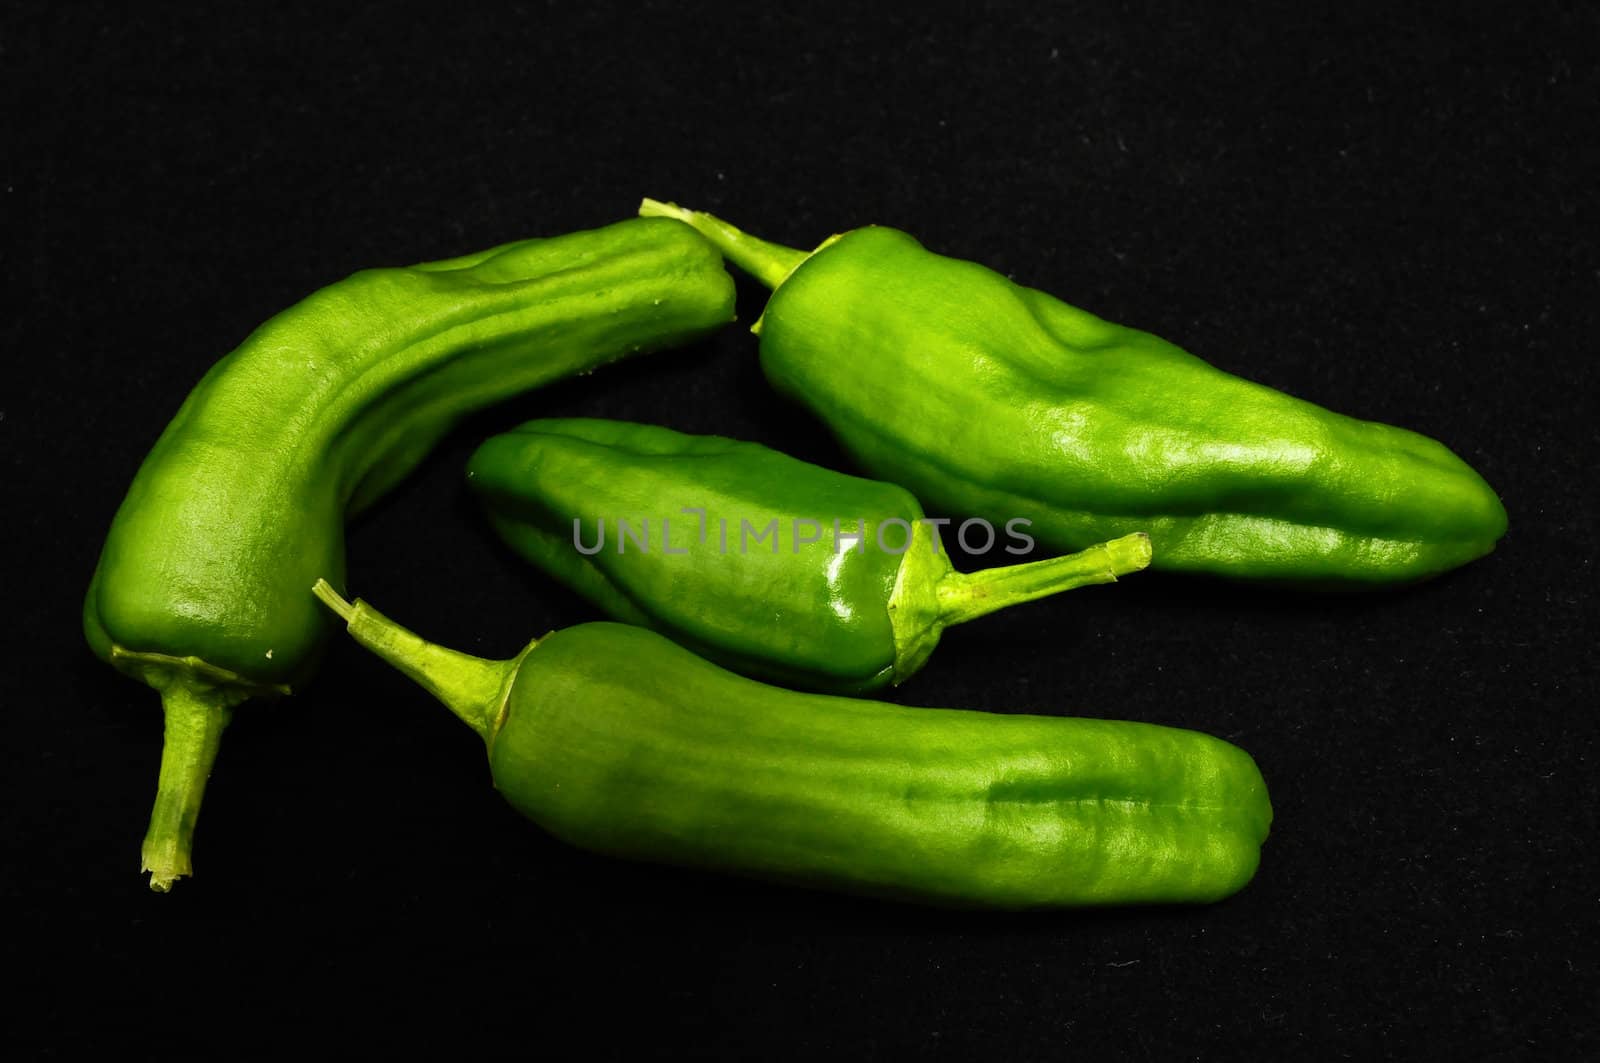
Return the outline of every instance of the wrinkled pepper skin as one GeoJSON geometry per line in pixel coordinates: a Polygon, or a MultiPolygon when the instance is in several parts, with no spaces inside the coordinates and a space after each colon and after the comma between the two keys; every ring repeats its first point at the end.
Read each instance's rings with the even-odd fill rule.
{"type": "Polygon", "coordinates": [[[1153,335],[1108,322],[976,264],[932,254],[904,232],[873,226],[835,237],[810,255],[762,242],[712,217],[647,200],[640,213],[673,216],[696,225],[733,260],[775,290],[758,325],[763,370],[774,387],[817,413],[865,470],[903,485],[932,507],[994,521],[1027,516],[1039,541],[1065,551],[1134,530],[1149,531],[1158,568],[1323,587],[1415,582],[1488,554],[1506,529],[1506,513],[1497,495],[1474,470],[1440,443],[1408,430],[1346,417],[1223,372],[1153,335]]]}
{"type": "Polygon", "coordinates": [[[320,574],[343,578],[343,520],[373,501],[411,470],[461,415],[507,397],[640,351],[697,337],[732,319],[732,283],[712,247],[685,225],[649,219],[554,238],[527,240],[444,262],[363,271],[317,292],[260,326],[202,379],[149,452],[114,519],[84,604],[84,629],[95,654],[162,693],[166,733],[158,795],[143,853],[153,887],[162,890],[190,870],[190,839],[207,775],[231,707],[252,696],[287,693],[310,672],[329,624],[306,590],[320,574]]]}
{"type": "Polygon", "coordinates": [[[735,671],[791,685],[839,693],[859,692],[906,679],[927,661],[945,626],[1074,587],[1110,582],[1149,563],[1149,539],[1138,534],[1079,554],[964,574],[955,571],[914,497],[896,485],[845,475],[754,444],[715,436],[694,436],[651,425],[592,419],[537,420],[486,441],[469,461],[468,478],[499,535],[514,550],[602,608],[611,618],[651,628],[735,671]]]}
{"type": "Polygon", "coordinates": [[[920,708],[783,690],[729,673],[646,629],[610,623],[584,624],[549,634],[509,661],[487,661],[431,645],[358,601],[351,606],[322,583],[316,592],[346,620],[352,636],[432,692],[486,740],[494,785],[513,806],[544,829],[575,846],[612,856],[714,870],[818,888],[945,905],[1003,908],[1218,901],[1243,887],[1253,876],[1273,816],[1265,784],[1248,753],[1201,733],[1138,723],[920,708]]]}

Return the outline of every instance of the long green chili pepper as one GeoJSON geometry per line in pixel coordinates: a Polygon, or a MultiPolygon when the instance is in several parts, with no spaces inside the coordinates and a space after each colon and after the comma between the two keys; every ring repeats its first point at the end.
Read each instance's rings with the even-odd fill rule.
{"type": "MultiPolygon", "coordinates": [[[[839,693],[859,692],[906,679],[926,662],[945,627],[1074,587],[1113,581],[1150,563],[1149,538],[1138,533],[1076,554],[964,574],[954,570],[937,528],[910,494],[896,485],[848,476],[748,442],[680,433],[656,426],[593,419],[551,419],[531,422],[484,442],[470,461],[468,475],[500,536],[516,551],[604,609],[612,618],[653,628],[700,654],[737,671],[782,683],[839,693]]],[[[972,541],[1025,554],[1021,530],[1003,533],[991,527],[973,534],[972,541]]],[[[965,530],[948,529],[952,541],[965,530]]]]}
{"type": "Polygon", "coordinates": [[[914,708],[778,689],[728,673],[647,629],[610,623],[586,624],[551,633],[508,661],[487,661],[430,644],[358,601],[352,606],[323,581],[314,592],[345,620],[353,637],[428,690],[485,739],[494,784],[514,807],[553,834],[579,847],[620,857],[705,868],[823,888],[937,903],[1008,908],[1152,902],[1210,902],[1234,893],[1253,877],[1272,816],[1264,781],[1250,756],[1226,742],[1194,732],[1137,723],[914,708]]]}
{"type": "Polygon", "coordinates": [[[321,290],[263,324],[204,377],[169,424],[139,470],[112,524],[84,606],[84,630],[97,655],[160,692],[165,712],[165,738],[156,800],[142,854],[152,887],[163,891],[191,870],[191,837],[220,737],[234,706],[252,696],[287,693],[308,675],[329,624],[305,590],[319,574],[343,578],[343,521],[403,478],[461,415],[514,394],[637,352],[700,336],[732,319],[732,283],[711,247],[684,224],[636,219],[589,232],[508,244],[478,254],[404,268],[366,270],[321,290]]]}
{"type": "Polygon", "coordinates": [[[1342,416],[1220,371],[1153,335],[1115,325],[977,265],[930,253],[905,233],[875,225],[832,238],[810,254],[755,239],[712,216],[646,200],[640,214],[671,216],[696,226],[732,260],[774,291],[757,326],[763,369],[774,387],[816,412],[869,473],[900,483],[930,507],[998,522],[1026,516],[1041,542],[1065,551],[1140,529],[1150,532],[1156,567],[1319,585],[1367,585],[1424,579],[1489,553],[1506,528],[1506,513],[1492,488],[1446,446],[1410,431],[1342,416]]]}

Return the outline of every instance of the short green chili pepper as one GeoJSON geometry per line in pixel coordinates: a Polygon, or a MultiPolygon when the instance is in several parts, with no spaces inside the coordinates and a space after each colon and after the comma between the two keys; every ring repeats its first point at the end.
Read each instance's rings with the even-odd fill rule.
{"type": "Polygon", "coordinates": [[[509,244],[466,257],[402,268],[366,270],[321,290],[261,326],[199,382],[141,466],[112,525],[86,599],[83,626],[97,655],[161,692],[166,721],[161,773],[142,863],[157,891],[190,872],[191,834],[230,708],[253,695],[284,694],[307,676],[329,624],[305,591],[317,575],[343,573],[343,521],[403,478],[461,415],[517,393],[645,349],[698,337],[732,319],[732,283],[711,246],[685,225],[658,219],[628,221],[593,231],[509,244]]]}
{"type": "Polygon", "coordinates": [[[483,660],[430,644],[358,601],[351,606],[322,581],[314,591],[345,620],[353,637],[431,692],[486,741],[494,785],[516,809],[562,840],[593,852],[906,900],[1005,908],[1219,900],[1243,887],[1255,872],[1272,813],[1265,785],[1253,760],[1239,748],[1201,733],[1138,723],[918,708],[782,690],[725,671],[645,628],[594,622],[551,633],[506,662],[483,660]]]}
{"type": "Polygon", "coordinates": [[[1319,585],[1367,585],[1427,578],[1488,553],[1506,529],[1506,514],[1495,492],[1466,464],[1439,442],[1403,429],[1352,419],[1227,374],[1155,336],[1110,323],[978,265],[929,253],[907,234],[885,227],[865,227],[831,239],[810,255],[755,239],[712,216],[646,200],[640,213],[675,217],[692,224],[774,292],[758,325],[762,366],[773,386],[817,413],[868,472],[900,483],[931,507],[994,521],[1027,516],[1041,541],[1059,550],[1077,549],[1136,529],[1150,532],[1157,567],[1319,585]]]}
{"type": "MultiPolygon", "coordinates": [[[[848,476],[754,444],[720,437],[687,435],[657,426],[594,419],[547,419],[486,440],[469,462],[468,475],[499,534],[513,549],[621,621],[651,627],[706,657],[744,674],[842,694],[905,680],[926,662],[945,627],[1074,587],[1113,581],[1150,563],[1150,541],[1140,533],[1067,556],[964,574],[954,570],[936,528],[910,494],[896,485],[848,476]]],[[[1014,528],[1005,548],[1020,554],[1026,534],[1014,528]]],[[[994,547],[1002,538],[991,526],[973,540],[994,547]]]]}

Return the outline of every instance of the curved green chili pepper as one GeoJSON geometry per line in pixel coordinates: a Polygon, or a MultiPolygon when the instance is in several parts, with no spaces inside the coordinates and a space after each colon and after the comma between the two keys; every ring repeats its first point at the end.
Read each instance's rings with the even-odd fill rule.
{"type": "Polygon", "coordinates": [[[251,696],[286,693],[308,674],[328,624],[305,590],[317,575],[343,573],[343,521],[401,479],[462,414],[517,393],[636,352],[702,335],[732,319],[732,283],[711,247],[688,227],[665,220],[632,220],[590,232],[514,243],[469,256],[404,268],[368,270],[319,291],[262,325],[203,378],[146,457],[114,519],[84,605],[84,631],[98,656],[161,692],[166,722],[161,774],[142,861],[158,891],[190,872],[191,833],[230,708],[251,696]]]}
{"type": "Polygon", "coordinates": [[[1008,606],[1137,571],[1150,562],[1149,538],[1139,533],[1072,555],[966,574],[954,571],[936,527],[902,487],[834,472],[752,443],[711,436],[693,436],[650,425],[591,419],[551,419],[531,422],[485,442],[469,462],[468,475],[500,536],[516,551],[604,609],[612,618],[653,628],[696,652],[738,671],[789,684],[845,693],[901,682],[925,664],[945,628],[1008,606]]]}
{"type": "Polygon", "coordinates": [[[315,592],[346,621],[351,635],[437,697],[486,741],[494,785],[524,815],[570,844],[614,856],[712,869],[822,888],[939,903],[1007,908],[1152,902],[1209,902],[1240,890],[1255,872],[1272,816],[1264,781],[1249,755],[1226,742],[1194,732],[1137,723],[915,708],[777,689],[726,672],[647,629],[604,622],[552,632],[507,661],[486,661],[428,643],[358,601],[352,606],[321,581],[315,592]]]}
{"type": "Polygon", "coordinates": [[[996,521],[1027,516],[1041,542],[1066,551],[1137,529],[1150,532],[1157,567],[1321,585],[1410,581],[1437,574],[1488,553],[1506,529],[1506,514],[1495,492],[1441,443],[1404,429],[1355,420],[1222,372],[1155,336],[1110,323],[974,264],[932,254],[903,232],[871,226],[831,239],[810,255],[755,239],[708,215],[646,200],[641,214],[672,216],[692,224],[774,292],[757,327],[764,372],[775,387],[816,412],[867,471],[902,484],[930,506],[996,521]]]}

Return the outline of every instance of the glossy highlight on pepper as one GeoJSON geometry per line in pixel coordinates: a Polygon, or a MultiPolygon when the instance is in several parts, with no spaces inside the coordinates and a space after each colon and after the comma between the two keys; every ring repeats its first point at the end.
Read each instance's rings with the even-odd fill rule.
{"type": "Polygon", "coordinates": [[[325,614],[305,592],[316,575],[343,578],[344,519],[372,502],[411,470],[461,415],[514,394],[646,350],[698,337],[732,319],[732,282],[713,249],[687,225],[660,220],[632,220],[588,232],[511,243],[472,255],[409,267],[367,270],[324,288],[260,326],[201,380],[146,457],[114,519],[86,598],[83,629],[95,654],[161,693],[166,733],[157,796],[141,857],[157,891],[191,872],[191,840],[205,785],[232,707],[253,696],[285,694],[309,675],[328,629],[325,614]]]}
{"type": "Polygon", "coordinates": [[[1198,732],[1139,723],[921,708],[782,690],[725,671],[647,629],[611,623],[586,624],[550,633],[507,661],[486,660],[432,645],[358,600],[352,605],[321,581],[314,592],[345,621],[353,638],[430,691],[486,741],[494,785],[515,808],[553,835],[584,849],[623,858],[707,869],[819,888],[934,904],[1002,908],[1217,901],[1241,889],[1255,874],[1273,816],[1264,782],[1248,753],[1198,732]]]}
{"type": "Polygon", "coordinates": [[[1039,540],[1063,551],[1136,530],[1149,531],[1158,568],[1323,587],[1362,587],[1420,580],[1466,563],[1491,551],[1506,529],[1506,513],[1497,495],[1474,470],[1439,442],[1404,429],[1350,418],[1222,372],[1154,335],[1113,324],[976,264],[932,254],[904,232],[872,225],[832,238],[811,254],[761,241],[710,215],[646,199],[640,214],[678,218],[697,227],[732,260],[774,291],[758,326],[762,366],[772,386],[815,412],[868,472],[904,485],[928,506],[968,516],[1025,515],[1039,540]]]}
{"type": "Polygon", "coordinates": [[[485,442],[469,461],[468,478],[501,538],[519,554],[599,606],[613,619],[646,626],[737,672],[811,689],[850,694],[906,680],[926,662],[945,628],[1024,602],[1089,584],[1106,583],[1145,567],[1151,558],[1148,538],[1138,533],[1073,555],[958,573],[916,499],[897,485],[848,476],[755,444],[714,436],[694,436],[651,425],[595,419],[535,420],[485,442]],[[600,539],[581,549],[574,525],[595,529],[600,539]],[[608,520],[614,536],[609,547],[602,541],[608,520]],[[643,536],[627,542],[624,527],[643,536]]]}

